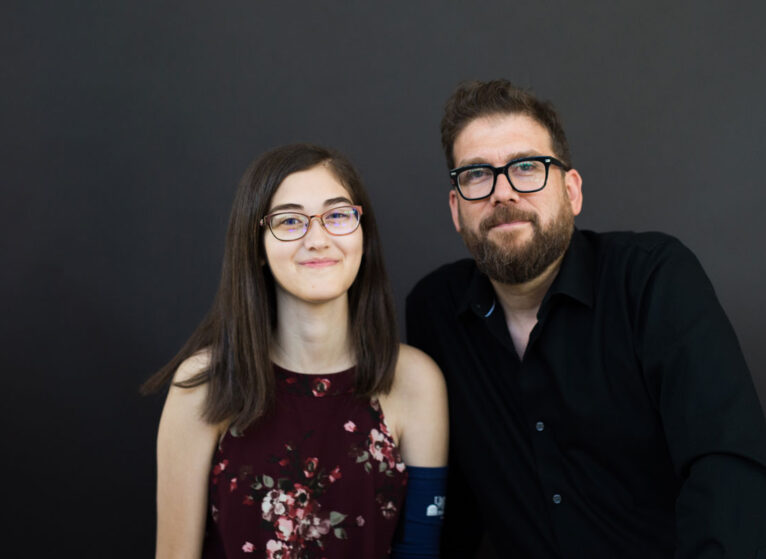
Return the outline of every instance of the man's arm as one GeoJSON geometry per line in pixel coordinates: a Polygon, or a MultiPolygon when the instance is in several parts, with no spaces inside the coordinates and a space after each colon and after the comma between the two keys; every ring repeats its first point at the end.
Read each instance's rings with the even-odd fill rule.
{"type": "Polygon", "coordinates": [[[656,249],[647,278],[641,289],[636,324],[636,347],[641,359],[644,373],[661,415],[669,449],[678,475],[682,483],[676,504],[678,548],[677,559],[715,557],[755,557],[759,549],[766,557],[766,423],[746,364],[734,332],[716,297],[712,286],[694,255],[679,242],[671,241],[656,249]]]}

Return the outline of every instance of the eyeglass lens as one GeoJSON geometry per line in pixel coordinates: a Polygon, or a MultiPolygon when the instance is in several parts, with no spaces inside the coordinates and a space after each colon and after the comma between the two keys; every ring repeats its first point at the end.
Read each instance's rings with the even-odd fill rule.
{"type": "MultiPolygon", "coordinates": [[[[522,192],[539,190],[544,186],[546,179],[546,165],[542,161],[528,160],[513,163],[507,167],[507,176],[515,189],[522,192]]],[[[496,179],[495,171],[490,167],[478,167],[464,170],[457,175],[458,184],[463,194],[469,198],[479,198],[488,196],[492,190],[496,179]]]]}
{"type": "MultiPolygon", "coordinates": [[[[292,212],[275,213],[270,217],[269,225],[272,232],[279,240],[294,240],[303,237],[308,230],[311,218],[305,214],[292,212]]],[[[359,224],[359,216],[355,208],[349,207],[343,207],[330,210],[318,217],[327,232],[334,235],[344,235],[353,232],[359,224]]]]}

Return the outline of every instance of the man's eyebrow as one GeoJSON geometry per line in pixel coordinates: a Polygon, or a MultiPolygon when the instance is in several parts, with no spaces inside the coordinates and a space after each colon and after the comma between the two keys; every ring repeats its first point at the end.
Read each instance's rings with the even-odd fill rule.
{"type": "MultiPolygon", "coordinates": [[[[304,206],[296,203],[287,203],[283,204],[280,204],[273,207],[268,212],[272,213],[280,211],[299,210],[305,210],[304,206]]],[[[326,207],[338,204],[344,204],[353,205],[353,202],[346,197],[340,196],[341,197],[336,197],[325,200],[323,204],[326,207]]]]}
{"type": "MultiPolygon", "coordinates": [[[[504,160],[507,163],[513,160],[528,157],[538,156],[543,155],[535,150],[526,150],[524,151],[507,154],[504,160]]],[[[480,157],[474,157],[460,162],[459,167],[481,164],[489,164],[486,158],[480,157]]]]}

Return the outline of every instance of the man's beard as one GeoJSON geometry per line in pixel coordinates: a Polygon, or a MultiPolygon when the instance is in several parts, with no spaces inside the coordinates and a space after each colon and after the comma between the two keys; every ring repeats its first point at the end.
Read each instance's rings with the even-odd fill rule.
{"type": "Polygon", "coordinates": [[[474,258],[480,271],[495,281],[508,284],[522,284],[539,276],[568,249],[574,226],[574,216],[569,206],[563,201],[558,214],[544,230],[540,225],[537,214],[523,211],[507,205],[498,205],[492,214],[480,223],[478,233],[467,227],[459,211],[459,219],[463,240],[474,258]],[[503,246],[504,237],[522,233],[497,231],[495,241],[488,238],[490,229],[499,224],[512,222],[517,220],[528,221],[532,228],[532,238],[517,248],[511,240],[503,246]]]}

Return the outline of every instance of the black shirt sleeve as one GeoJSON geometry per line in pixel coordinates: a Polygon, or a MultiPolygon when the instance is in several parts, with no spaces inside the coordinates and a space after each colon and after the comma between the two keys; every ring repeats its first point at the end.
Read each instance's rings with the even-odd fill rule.
{"type": "Polygon", "coordinates": [[[734,332],[716,297],[712,286],[694,255],[679,242],[672,240],[655,249],[637,289],[639,300],[636,317],[636,347],[646,380],[661,416],[669,451],[682,486],[676,502],[677,536],[677,558],[725,557],[755,557],[759,549],[766,555],[766,423],[746,364],[734,332]]]}

